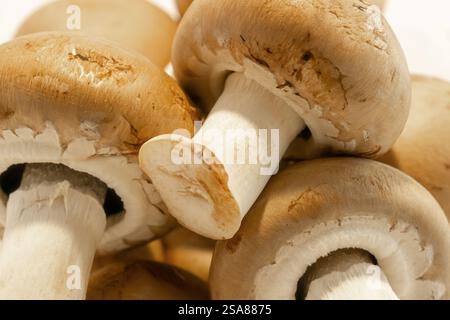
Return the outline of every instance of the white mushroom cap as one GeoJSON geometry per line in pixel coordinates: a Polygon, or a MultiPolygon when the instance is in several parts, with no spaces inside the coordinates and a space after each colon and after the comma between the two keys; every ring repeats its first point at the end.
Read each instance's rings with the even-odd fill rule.
{"type": "Polygon", "coordinates": [[[87,35],[103,37],[116,42],[127,48],[133,49],[143,54],[162,69],[169,63],[172,44],[177,25],[164,11],[144,0],[58,0],[45,5],[28,18],[18,30],[17,36],[46,31],[70,31],[67,26],[69,18],[74,14],[67,11],[74,6],[78,6],[80,10],[81,20],[80,30],[73,30],[87,35]]]}
{"type": "Polygon", "coordinates": [[[137,261],[130,263],[126,263],[117,261],[92,274],[87,294],[87,300],[207,300],[209,295],[207,287],[205,283],[190,273],[169,265],[148,261],[137,261]]]}
{"type": "Polygon", "coordinates": [[[310,266],[321,258],[341,249],[361,249],[371,254],[386,276],[396,295],[401,299],[437,299],[450,297],[450,227],[440,206],[428,191],[411,178],[391,167],[371,160],[344,158],[307,161],[291,167],[281,173],[272,180],[245,219],[241,228],[233,239],[218,243],[213,259],[210,281],[213,299],[294,299],[299,281],[310,266]]]}
{"type": "Polygon", "coordinates": [[[414,178],[429,190],[438,201],[450,220],[450,82],[422,76],[412,76],[413,91],[411,111],[405,130],[391,150],[384,156],[380,160],[401,170],[414,178]]]}
{"type": "MultiPolygon", "coordinates": [[[[164,205],[151,183],[140,169],[137,160],[137,154],[141,143],[154,136],[181,128],[192,132],[196,112],[189,104],[177,84],[143,56],[118,48],[115,44],[90,38],[82,35],[55,33],[43,33],[22,37],[0,46],[0,160],[0,181],[5,178],[5,173],[11,166],[27,163],[61,163],[77,171],[86,172],[104,182],[122,201],[124,211],[110,217],[106,232],[101,242],[100,251],[109,252],[137,245],[165,232],[171,227],[172,221],[164,211],[164,205]]],[[[0,202],[0,221],[5,222],[5,201],[0,202]]]]}

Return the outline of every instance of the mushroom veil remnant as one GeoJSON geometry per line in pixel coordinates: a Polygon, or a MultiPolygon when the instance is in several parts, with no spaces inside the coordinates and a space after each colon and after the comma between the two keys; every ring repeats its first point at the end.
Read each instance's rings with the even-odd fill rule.
{"type": "Polygon", "coordinates": [[[19,38],[0,46],[0,186],[2,197],[0,203],[0,219],[4,232],[0,263],[0,299],[81,299],[85,297],[87,283],[94,253],[111,253],[144,243],[169,231],[174,225],[152,184],[140,169],[137,160],[137,153],[141,143],[156,135],[170,132],[180,127],[192,132],[196,112],[189,104],[177,84],[143,56],[120,48],[113,43],[71,33],[40,33],[19,38]]]}
{"type": "Polygon", "coordinates": [[[241,228],[231,240],[218,242],[213,259],[210,278],[211,295],[215,299],[331,299],[337,300],[358,299],[420,299],[448,299],[450,295],[450,228],[442,209],[430,193],[413,179],[394,168],[372,160],[351,158],[331,158],[307,161],[291,166],[273,178],[244,220],[241,228]]]}
{"type": "Polygon", "coordinates": [[[209,113],[202,127],[193,138],[180,134],[158,136],[143,145],[140,152],[141,167],[150,177],[172,215],[185,227],[204,236],[215,239],[229,239],[236,233],[243,218],[278,167],[279,161],[293,141],[296,158],[312,158],[327,154],[347,154],[372,158],[387,152],[400,134],[408,116],[410,100],[410,78],[403,52],[393,33],[377,7],[360,0],[271,1],[195,0],[183,18],[175,38],[172,60],[176,77],[193,100],[209,113]]]}

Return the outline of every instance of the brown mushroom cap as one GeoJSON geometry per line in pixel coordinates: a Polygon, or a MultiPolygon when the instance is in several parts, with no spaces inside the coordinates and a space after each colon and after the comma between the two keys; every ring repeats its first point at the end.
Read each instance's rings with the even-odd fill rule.
{"type": "Polygon", "coordinates": [[[129,264],[119,262],[110,265],[94,273],[91,277],[87,295],[87,300],[204,300],[208,299],[208,292],[206,284],[191,274],[177,268],[164,264],[148,261],[139,261],[129,264]]]}
{"type": "MultiPolygon", "coordinates": [[[[196,111],[190,105],[175,81],[141,55],[120,48],[109,42],[71,33],[42,33],[22,37],[0,46],[0,156],[0,173],[17,164],[41,162],[60,163],[79,171],[86,172],[106,183],[122,200],[126,214],[117,216],[110,223],[100,248],[106,251],[124,248],[147,241],[156,235],[165,232],[170,224],[159,196],[137,164],[137,155],[141,144],[151,137],[170,132],[179,128],[184,128],[192,132],[196,111]]],[[[0,204],[0,222],[5,216],[5,202],[0,204]]]]}
{"type": "Polygon", "coordinates": [[[177,25],[167,14],[157,7],[143,0],[60,0],[52,2],[41,8],[28,18],[18,30],[17,35],[21,36],[27,34],[48,31],[67,31],[67,21],[70,15],[67,11],[68,7],[75,5],[81,9],[81,33],[98,36],[117,42],[126,47],[142,53],[162,69],[169,63],[172,41],[177,25]]]}
{"type": "Polygon", "coordinates": [[[272,180],[245,219],[240,230],[233,239],[218,243],[214,254],[210,278],[212,298],[218,299],[292,299],[296,296],[297,285],[309,266],[331,253],[348,248],[362,249],[372,254],[388,279],[396,294],[402,299],[432,299],[449,297],[450,287],[450,229],[442,209],[428,191],[411,178],[393,168],[375,161],[349,158],[337,158],[308,161],[293,166],[282,172],[272,180]]]}
{"type": "Polygon", "coordinates": [[[422,76],[412,76],[412,82],[413,90],[411,112],[405,130],[391,150],[379,160],[403,171],[417,180],[429,190],[438,201],[450,220],[450,82],[422,76]]]}
{"type": "Polygon", "coordinates": [[[273,0],[261,2],[256,0],[244,1],[225,0],[218,2],[210,0],[196,0],[182,20],[174,41],[173,64],[176,76],[182,85],[195,101],[206,110],[210,110],[222,92],[227,75],[233,72],[242,72],[287,102],[305,122],[312,135],[307,141],[297,141],[289,156],[297,158],[314,157],[324,153],[347,153],[369,157],[375,157],[386,152],[400,135],[408,115],[410,100],[410,79],[403,52],[395,36],[377,8],[358,0],[333,0],[299,1],[273,0]]]}

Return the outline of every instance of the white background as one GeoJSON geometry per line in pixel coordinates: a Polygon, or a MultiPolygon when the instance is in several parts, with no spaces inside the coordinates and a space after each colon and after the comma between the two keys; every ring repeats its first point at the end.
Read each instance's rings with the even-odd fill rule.
{"type": "MultiPolygon", "coordinates": [[[[412,73],[426,74],[450,80],[450,0],[389,0],[385,11],[385,15],[396,33],[406,53],[410,68],[412,73]]],[[[34,10],[50,0],[0,0],[0,43],[7,41],[12,38],[19,24],[34,10]]],[[[168,12],[175,19],[179,19],[175,4],[175,0],[149,0],[168,12]]]]}

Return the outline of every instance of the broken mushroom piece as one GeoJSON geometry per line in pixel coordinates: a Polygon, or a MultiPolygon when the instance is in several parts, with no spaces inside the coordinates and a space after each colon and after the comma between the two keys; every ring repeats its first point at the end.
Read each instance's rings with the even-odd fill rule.
{"type": "Polygon", "coordinates": [[[279,160],[296,136],[308,137],[306,143],[297,146],[298,151],[315,157],[328,153],[350,154],[367,157],[375,157],[386,152],[400,135],[408,115],[410,99],[410,78],[403,53],[394,35],[379,11],[361,1],[335,0],[299,1],[287,4],[279,1],[225,1],[195,0],[183,19],[174,40],[173,63],[176,76],[193,100],[210,112],[202,128],[192,139],[180,134],[159,136],[144,144],[140,152],[141,167],[149,175],[172,215],[185,227],[204,236],[215,239],[226,239],[232,237],[238,229],[241,221],[277,168],[279,160]]]}
{"type": "Polygon", "coordinates": [[[271,181],[246,217],[241,228],[234,238],[217,244],[212,264],[210,280],[212,298],[217,299],[428,299],[445,299],[450,297],[450,227],[440,206],[427,190],[411,178],[396,169],[372,160],[351,158],[334,158],[307,161],[293,166],[282,172],[271,181]]]}
{"type": "Polygon", "coordinates": [[[92,274],[89,285],[87,296],[87,300],[207,300],[209,295],[206,283],[191,274],[187,272],[172,266],[155,262],[147,261],[136,261],[132,263],[117,262],[106,267],[92,274]]]}
{"type": "Polygon", "coordinates": [[[103,37],[116,42],[126,47],[140,52],[161,68],[163,68],[169,63],[173,37],[176,31],[177,25],[164,11],[144,0],[58,0],[45,5],[28,18],[21,26],[17,32],[17,36],[46,31],[69,31],[80,32],[87,35],[103,37]]]}
{"type": "Polygon", "coordinates": [[[410,116],[405,129],[393,148],[379,160],[401,170],[417,180],[430,191],[440,204],[450,220],[450,118],[450,83],[446,81],[422,76],[412,76],[412,103],[410,116]]]}
{"type": "Polygon", "coordinates": [[[201,279],[207,282],[209,278],[209,272],[215,244],[215,241],[200,236],[184,228],[177,228],[165,236],[162,240],[164,245],[165,257],[165,261],[170,264],[188,271],[197,276],[201,279]]]}
{"type": "Polygon", "coordinates": [[[192,132],[196,114],[175,82],[141,55],[124,50],[109,42],[69,33],[40,33],[19,38],[0,46],[0,186],[6,197],[0,204],[0,221],[6,223],[0,262],[0,298],[13,299],[79,299],[84,297],[95,248],[102,254],[111,253],[144,243],[169,231],[174,224],[151,183],[139,167],[137,160],[138,150],[142,142],[156,135],[182,127],[192,132]]]}

